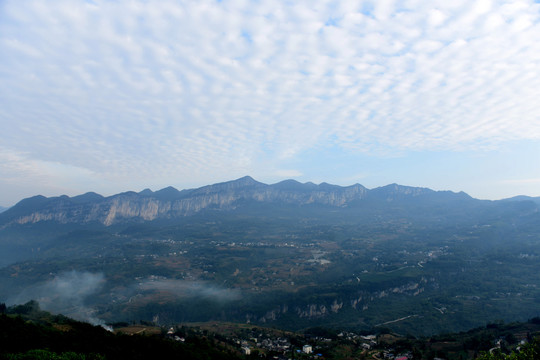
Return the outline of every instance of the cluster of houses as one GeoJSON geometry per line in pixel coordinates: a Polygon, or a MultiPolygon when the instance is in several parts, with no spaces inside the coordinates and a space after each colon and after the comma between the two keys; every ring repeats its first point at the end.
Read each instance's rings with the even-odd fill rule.
{"type": "Polygon", "coordinates": [[[268,351],[272,351],[280,353],[285,353],[290,351],[292,346],[288,339],[283,337],[279,337],[274,339],[270,338],[261,339],[259,338],[251,338],[248,340],[241,340],[240,342],[242,349],[243,353],[247,355],[251,354],[251,349],[254,348],[262,349],[268,351]]]}
{"type": "MultiPolygon", "coordinates": [[[[396,355],[389,351],[384,351],[383,354],[385,360],[407,360],[412,359],[412,354],[410,353],[396,355]]],[[[441,360],[443,359],[438,359],[441,360]]]]}
{"type": "Polygon", "coordinates": [[[168,337],[176,341],[181,342],[185,342],[185,338],[177,335],[175,335],[175,330],[172,326],[167,332],[168,337]]]}
{"type": "MultiPolygon", "coordinates": [[[[290,345],[289,345],[285,347],[276,347],[271,344],[265,344],[263,343],[267,340],[264,340],[261,347],[262,348],[266,350],[271,350],[281,352],[284,356],[287,351],[289,351],[290,345]]],[[[296,352],[307,354],[312,354],[313,352],[313,346],[307,344],[303,346],[301,350],[297,348],[296,352]]],[[[251,353],[251,349],[248,345],[244,344],[241,349],[242,349],[242,352],[246,355],[250,355],[251,353]]],[[[317,354],[317,356],[321,356],[321,354],[317,354]]],[[[279,359],[279,356],[275,358],[279,359]]]]}
{"type": "MultiPolygon", "coordinates": [[[[236,338],[229,338],[232,344],[238,346],[244,355],[251,355],[258,352],[263,352],[277,360],[287,360],[302,354],[307,358],[317,359],[325,357],[316,351],[325,348],[327,344],[337,340],[344,341],[352,341],[365,350],[370,352],[375,360],[407,360],[412,359],[412,353],[407,353],[395,354],[392,349],[377,350],[378,344],[376,335],[360,335],[350,332],[340,332],[334,340],[320,336],[306,337],[301,340],[298,338],[295,345],[292,344],[290,338],[276,334],[266,333],[254,329],[236,338]],[[307,342],[299,347],[298,340],[307,342]]],[[[172,326],[167,332],[168,337],[180,342],[185,342],[184,338],[177,335],[175,330],[172,326]]]]}
{"type": "MultiPolygon", "coordinates": [[[[252,354],[254,349],[277,353],[278,355],[274,356],[275,359],[289,359],[291,353],[310,355],[313,358],[318,358],[324,356],[315,351],[318,347],[317,345],[305,344],[299,348],[291,345],[289,339],[282,337],[273,338],[259,333],[257,337],[253,336],[246,340],[238,340],[237,343],[241,345],[242,352],[246,355],[252,354]]],[[[339,339],[348,340],[353,340],[359,342],[364,350],[371,350],[377,346],[376,335],[371,335],[363,336],[348,332],[342,332],[337,335],[339,339]]],[[[332,342],[333,340],[327,338],[317,336],[304,339],[314,344],[323,344],[332,342]]],[[[392,359],[387,358],[384,360],[406,360],[407,358],[400,359],[392,357],[392,359]]]]}

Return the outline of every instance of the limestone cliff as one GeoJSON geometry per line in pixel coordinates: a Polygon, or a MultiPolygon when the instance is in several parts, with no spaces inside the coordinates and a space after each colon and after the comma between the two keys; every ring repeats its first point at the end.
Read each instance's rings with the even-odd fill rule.
{"type": "Polygon", "coordinates": [[[404,187],[395,184],[373,190],[369,190],[358,184],[344,187],[323,183],[318,185],[311,183],[302,184],[293,180],[288,180],[272,185],[263,184],[249,177],[244,177],[236,180],[207,186],[196,189],[178,191],[171,187],[154,192],[147,189],[139,193],[128,192],[106,197],[93,193],[89,193],[72,198],[65,196],[50,198],[39,196],[23,200],[0,215],[0,229],[15,224],[25,224],[49,221],[65,224],[70,223],[84,224],[89,223],[98,223],[108,226],[123,222],[139,222],[160,219],[172,219],[192,215],[205,210],[232,210],[247,203],[268,204],[285,204],[297,206],[320,205],[342,208],[360,200],[376,197],[389,201],[395,198],[428,195],[436,193],[430,189],[404,187]]]}

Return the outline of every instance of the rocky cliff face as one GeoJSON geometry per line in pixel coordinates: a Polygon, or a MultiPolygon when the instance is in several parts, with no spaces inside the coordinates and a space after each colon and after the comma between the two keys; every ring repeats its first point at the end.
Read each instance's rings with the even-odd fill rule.
{"type": "Polygon", "coordinates": [[[311,319],[320,319],[329,317],[344,310],[351,309],[362,311],[368,310],[370,306],[380,301],[380,299],[397,295],[415,297],[424,292],[425,287],[428,282],[424,277],[418,282],[406,282],[402,285],[372,292],[360,290],[356,296],[352,298],[346,298],[339,297],[315,303],[306,303],[302,305],[298,305],[290,306],[286,304],[274,307],[266,311],[264,315],[251,313],[246,314],[245,317],[248,322],[254,321],[262,323],[267,323],[279,319],[286,314],[292,315],[298,318],[311,319]]]}
{"type": "Polygon", "coordinates": [[[40,196],[26,199],[0,215],[0,227],[6,227],[15,224],[25,224],[49,221],[60,223],[100,223],[106,226],[127,221],[150,221],[158,219],[172,219],[192,215],[207,209],[222,210],[232,210],[244,202],[291,204],[298,206],[316,204],[343,208],[356,201],[368,198],[381,197],[386,201],[401,197],[412,197],[435,193],[429,189],[405,187],[393,184],[386,187],[370,190],[358,184],[346,187],[324,184],[317,185],[310,183],[302,184],[290,179],[273,185],[262,184],[249,177],[207,186],[196,189],[179,191],[171,187],[154,192],[147,189],[139,193],[127,192],[104,198],[98,194],[90,193],[71,198],[66,196],[47,198],[40,196]]]}

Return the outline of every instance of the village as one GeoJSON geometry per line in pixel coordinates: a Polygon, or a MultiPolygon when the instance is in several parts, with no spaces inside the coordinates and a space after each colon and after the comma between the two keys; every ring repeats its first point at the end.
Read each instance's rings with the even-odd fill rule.
{"type": "MultiPolygon", "coordinates": [[[[190,328],[190,331],[194,331],[200,335],[212,337],[231,346],[248,358],[257,358],[283,360],[302,359],[322,359],[333,358],[334,353],[341,348],[345,348],[357,354],[361,354],[363,358],[371,358],[377,360],[404,360],[413,359],[412,351],[397,351],[388,343],[397,340],[394,336],[389,334],[373,335],[362,335],[352,332],[342,331],[334,334],[318,335],[307,333],[302,335],[271,329],[257,327],[247,328],[229,328],[223,332],[223,324],[213,324],[220,327],[221,334],[211,333],[206,326],[190,328]]],[[[168,337],[176,341],[185,342],[185,328],[178,330],[171,326],[167,333],[168,337]]]]}

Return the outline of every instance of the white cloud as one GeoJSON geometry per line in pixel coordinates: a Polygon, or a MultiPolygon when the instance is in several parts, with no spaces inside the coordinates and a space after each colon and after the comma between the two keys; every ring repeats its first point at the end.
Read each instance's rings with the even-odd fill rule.
{"type": "MultiPolygon", "coordinates": [[[[492,147],[507,141],[523,139],[540,140],[540,104],[537,100],[540,87],[540,21],[540,5],[530,1],[505,3],[501,1],[369,2],[344,1],[337,4],[327,1],[276,2],[271,5],[257,2],[233,1],[138,2],[140,1],[89,2],[56,1],[52,3],[4,1],[0,15],[0,81],[0,124],[4,130],[3,147],[24,155],[26,165],[40,169],[42,164],[58,164],[77,173],[88,172],[108,181],[151,182],[157,176],[174,184],[182,178],[220,180],[252,172],[263,154],[286,160],[330,141],[342,149],[379,154],[409,150],[460,150],[492,147]]],[[[275,162],[270,172],[277,173],[286,166],[275,162]]],[[[21,170],[10,170],[8,177],[16,178],[21,170]]],[[[58,178],[72,171],[60,171],[58,178]]]]}
{"type": "Polygon", "coordinates": [[[81,193],[80,186],[88,190],[100,190],[108,192],[106,188],[107,180],[92,171],[85,168],[68,165],[57,162],[52,162],[33,159],[28,157],[27,154],[14,152],[0,147],[0,198],[5,199],[6,203],[12,204],[21,199],[21,195],[13,192],[13,189],[23,189],[23,196],[31,196],[39,193],[50,196],[69,193],[71,195],[76,195],[81,193]]]}

